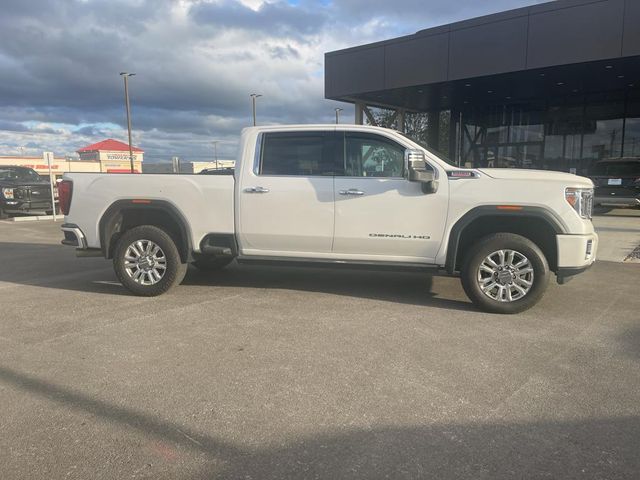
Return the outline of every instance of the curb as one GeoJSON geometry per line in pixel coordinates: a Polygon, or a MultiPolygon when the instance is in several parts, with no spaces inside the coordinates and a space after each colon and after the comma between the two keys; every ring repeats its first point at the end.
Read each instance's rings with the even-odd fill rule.
{"type": "Polygon", "coordinates": [[[623,262],[636,263],[640,263],[640,245],[637,246],[623,261],[623,262]]]}

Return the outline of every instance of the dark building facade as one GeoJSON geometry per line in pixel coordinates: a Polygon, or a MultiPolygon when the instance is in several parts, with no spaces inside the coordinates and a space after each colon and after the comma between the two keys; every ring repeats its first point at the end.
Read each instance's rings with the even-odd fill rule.
{"type": "Polygon", "coordinates": [[[356,123],[379,123],[380,119],[424,141],[460,166],[477,167],[487,166],[550,169],[584,174],[600,159],[640,156],[640,0],[558,0],[420,31],[413,35],[328,53],[325,57],[325,97],[356,104],[356,123]],[[383,108],[393,112],[381,117],[373,115],[371,107],[383,108]]]}

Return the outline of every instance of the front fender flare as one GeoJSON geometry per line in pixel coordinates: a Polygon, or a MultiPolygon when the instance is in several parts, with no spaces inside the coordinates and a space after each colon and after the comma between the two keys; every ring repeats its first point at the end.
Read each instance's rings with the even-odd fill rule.
{"type": "Polygon", "coordinates": [[[540,219],[544,221],[558,234],[567,233],[567,228],[559,217],[552,211],[544,207],[532,206],[518,206],[518,209],[500,209],[501,205],[482,205],[474,208],[470,210],[457,221],[452,228],[449,237],[445,265],[446,271],[451,274],[455,273],[457,260],[459,252],[460,239],[466,227],[479,218],[486,216],[496,217],[497,216],[526,218],[527,217],[540,219]]]}

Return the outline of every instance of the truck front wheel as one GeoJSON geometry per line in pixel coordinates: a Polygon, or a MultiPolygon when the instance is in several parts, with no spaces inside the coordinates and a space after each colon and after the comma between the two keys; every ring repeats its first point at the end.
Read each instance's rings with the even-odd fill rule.
{"type": "Polygon", "coordinates": [[[130,292],[140,296],[157,296],[167,291],[182,281],[187,271],[187,264],[182,262],[176,244],[169,234],[157,227],[148,225],[133,228],[127,231],[119,238],[114,252],[113,261],[115,273],[121,282],[130,292]]]}
{"type": "Polygon", "coordinates": [[[467,253],[461,271],[461,279],[464,290],[473,303],[483,310],[491,313],[512,314],[521,312],[530,308],[538,302],[545,292],[550,277],[549,266],[544,254],[537,245],[530,240],[520,235],[508,233],[496,233],[483,238],[467,253]]]}

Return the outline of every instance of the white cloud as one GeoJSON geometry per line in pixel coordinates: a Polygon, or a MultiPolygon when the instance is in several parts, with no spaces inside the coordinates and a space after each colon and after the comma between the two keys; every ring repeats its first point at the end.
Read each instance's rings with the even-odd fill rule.
{"type": "Polygon", "coordinates": [[[424,0],[345,0],[330,2],[323,0],[137,0],[133,2],[122,0],[4,0],[0,26],[0,154],[18,153],[20,146],[68,154],[107,135],[125,139],[121,70],[137,72],[130,84],[135,138],[146,151],[148,158],[167,159],[174,155],[203,159],[212,154],[211,141],[218,138],[221,157],[231,157],[241,128],[250,122],[250,92],[263,93],[258,104],[259,121],[271,123],[332,122],[335,106],[345,107],[344,119],[351,115],[352,109],[324,99],[324,52],[410,33],[436,24],[531,3],[535,0],[497,0],[488,4],[474,0],[424,0]]]}

